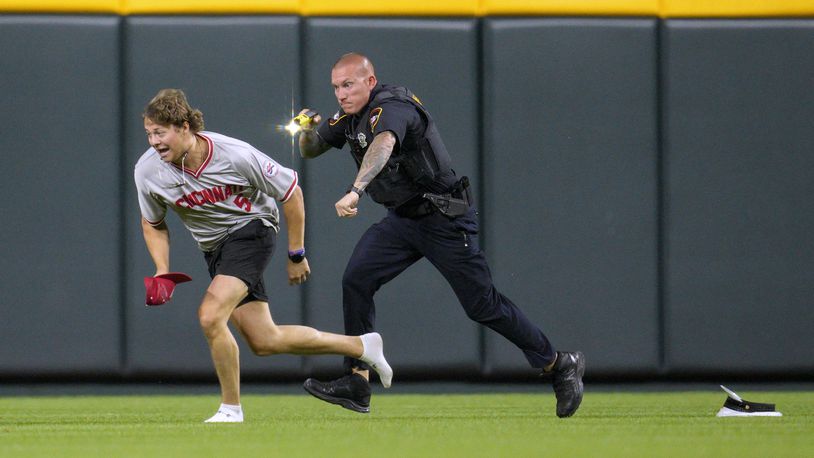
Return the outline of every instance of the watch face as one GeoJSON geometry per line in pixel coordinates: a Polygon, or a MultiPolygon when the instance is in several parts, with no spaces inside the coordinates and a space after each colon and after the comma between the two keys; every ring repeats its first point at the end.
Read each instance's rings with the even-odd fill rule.
{"type": "Polygon", "coordinates": [[[298,254],[294,255],[289,255],[289,259],[294,263],[300,263],[304,259],[304,255],[302,254],[298,254]]]}

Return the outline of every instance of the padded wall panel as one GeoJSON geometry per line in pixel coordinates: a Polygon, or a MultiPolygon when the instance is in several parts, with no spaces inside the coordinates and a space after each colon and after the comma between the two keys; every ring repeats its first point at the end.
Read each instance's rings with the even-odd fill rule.
{"type": "MultiPolygon", "coordinates": [[[[655,53],[656,21],[647,19],[488,19],[484,24],[485,214],[487,242],[496,285],[537,323],[558,349],[580,349],[587,354],[589,373],[655,372],[658,365],[658,329],[656,215],[657,206],[656,57],[655,53]]],[[[525,371],[528,364],[516,347],[493,332],[487,333],[487,369],[494,371],[525,371]]]]}
{"type": "Polygon", "coordinates": [[[5,163],[0,172],[3,187],[2,211],[5,221],[0,230],[4,250],[0,260],[0,302],[4,311],[0,324],[0,373],[9,375],[86,374],[108,374],[118,370],[120,345],[119,270],[120,222],[119,171],[120,159],[116,153],[119,145],[119,18],[103,17],[4,16],[0,18],[0,98],[2,102],[0,147],[5,163]]]}
{"type": "MultiPolygon", "coordinates": [[[[362,52],[373,60],[379,80],[386,83],[408,86],[420,97],[435,118],[458,172],[473,177],[477,166],[477,57],[476,20],[312,19],[308,19],[305,31],[306,103],[329,117],[338,107],[331,88],[330,69],[341,54],[352,51],[362,52]]],[[[446,281],[426,260],[422,260],[381,289],[376,296],[377,308],[377,328],[385,338],[387,354],[396,371],[404,371],[443,368],[447,375],[463,370],[472,372],[478,369],[478,328],[466,317],[446,281]]],[[[357,173],[347,146],[341,151],[333,149],[318,158],[306,162],[306,193],[312,230],[308,242],[314,274],[308,293],[307,312],[309,324],[343,333],[341,280],[345,265],[355,244],[366,228],[384,216],[383,208],[365,197],[361,202],[359,217],[338,220],[333,205],[344,193],[357,173]]],[[[340,358],[313,358],[315,369],[338,371],[341,366],[340,358]]]]}
{"type": "MultiPolygon", "coordinates": [[[[126,20],[127,49],[126,154],[129,172],[147,147],[141,115],[144,107],[160,88],[171,87],[184,88],[192,105],[203,110],[206,129],[245,140],[286,166],[297,166],[290,140],[274,127],[291,117],[292,95],[298,93],[299,50],[298,45],[299,19],[290,17],[131,17],[126,20]]],[[[137,200],[131,172],[127,184],[127,246],[129,263],[127,300],[129,367],[132,372],[175,372],[179,374],[214,374],[205,340],[198,326],[197,308],[209,281],[203,254],[175,214],[168,216],[172,238],[172,269],[190,272],[194,279],[192,283],[180,285],[171,304],[156,308],[144,308],[142,277],[155,272],[142,238],[137,200]]],[[[285,235],[278,238],[278,247],[265,276],[273,319],[280,324],[301,322],[301,288],[288,286],[285,270],[287,243],[285,235]]],[[[293,356],[255,357],[239,337],[243,374],[274,374],[299,373],[302,358],[293,356]]]]}
{"type": "Polygon", "coordinates": [[[814,91],[814,59],[814,21],[768,21],[760,20],[714,21],[666,21],[664,46],[665,66],[665,145],[666,259],[667,363],[671,374],[690,371],[807,372],[814,370],[814,335],[810,332],[814,317],[814,205],[810,204],[814,189],[814,91]]]}

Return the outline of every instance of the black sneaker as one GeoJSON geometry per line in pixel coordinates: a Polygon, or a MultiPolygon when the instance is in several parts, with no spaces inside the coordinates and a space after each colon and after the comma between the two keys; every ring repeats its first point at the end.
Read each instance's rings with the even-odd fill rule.
{"type": "Polygon", "coordinates": [[[584,389],[582,379],[585,369],[585,359],[582,352],[557,352],[557,360],[551,372],[553,376],[553,388],[557,401],[556,412],[558,417],[562,418],[572,416],[578,409],[582,401],[584,389]]]}
{"type": "Polygon", "coordinates": [[[351,374],[332,381],[323,383],[312,378],[307,379],[303,385],[304,389],[312,395],[324,401],[342,406],[347,409],[362,413],[369,413],[369,409],[371,390],[368,381],[361,376],[356,374],[351,374]]]}

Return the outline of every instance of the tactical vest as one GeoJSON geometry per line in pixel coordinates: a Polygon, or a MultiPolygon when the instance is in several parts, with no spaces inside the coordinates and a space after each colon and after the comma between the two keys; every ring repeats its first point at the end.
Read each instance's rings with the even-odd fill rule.
{"type": "Polygon", "coordinates": [[[401,151],[394,151],[384,168],[371,182],[365,190],[374,201],[390,208],[395,208],[421,195],[425,192],[442,193],[447,192],[455,183],[455,175],[451,168],[451,159],[432,118],[409,89],[395,86],[383,86],[359,117],[354,117],[348,122],[345,134],[356,164],[360,166],[369,145],[374,139],[370,124],[371,109],[380,106],[383,102],[394,99],[412,104],[416,108],[424,122],[425,129],[414,150],[405,150],[402,144],[401,151]]]}

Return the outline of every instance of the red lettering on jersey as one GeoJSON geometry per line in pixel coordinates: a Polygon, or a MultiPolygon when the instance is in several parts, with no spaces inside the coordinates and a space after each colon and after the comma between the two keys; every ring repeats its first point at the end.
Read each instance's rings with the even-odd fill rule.
{"type": "Polygon", "coordinates": [[[211,190],[209,189],[204,189],[202,192],[204,198],[207,202],[211,204],[215,204],[217,201],[214,196],[211,190]]]}
{"type": "Polygon", "coordinates": [[[247,198],[240,195],[237,195],[233,201],[237,207],[244,209],[247,213],[251,211],[251,201],[247,198]]]}
{"type": "Polygon", "coordinates": [[[224,192],[222,188],[218,186],[219,187],[215,187],[211,188],[211,191],[216,201],[221,202],[219,201],[223,201],[227,198],[224,196],[224,192]]]}
{"type": "Polygon", "coordinates": [[[189,208],[194,208],[196,204],[195,203],[190,197],[189,195],[184,195],[183,198],[186,203],[187,203],[189,208]]]}
{"type": "Polygon", "coordinates": [[[175,202],[175,205],[179,207],[186,207],[191,209],[197,206],[202,206],[208,204],[215,204],[227,200],[229,197],[234,195],[233,203],[247,212],[251,211],[252,204],[250,199],[239,194],[243,190],[244,186],[234,185],[227,185],[225,186],[217,186],[199,191],[195,191],[189,194],[184,195],[175,202]]]}
{"type": "Polygon", "coordinates": [[[190,199],[197,205],[202,205],[206,202],[202,193],[198,191],[194,191],[194,192],[190,194],[190,199]]]}

